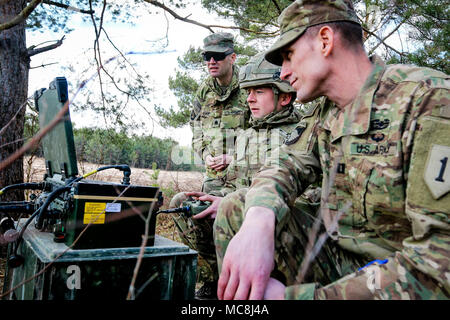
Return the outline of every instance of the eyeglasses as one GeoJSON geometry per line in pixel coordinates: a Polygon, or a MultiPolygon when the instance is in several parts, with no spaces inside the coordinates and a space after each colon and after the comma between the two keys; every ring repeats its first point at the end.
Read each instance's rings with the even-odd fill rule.
{"type": "Polygon", "coordinates": [[[202,54],[204,62],[205,61],[210,61],[212,57],[214,60],[215,61],[221,61],[225,59],[226,57],[227,56],[234,52],[232,51],[231,51],[223,53],[224,52],[203,52],[202,54]]]}

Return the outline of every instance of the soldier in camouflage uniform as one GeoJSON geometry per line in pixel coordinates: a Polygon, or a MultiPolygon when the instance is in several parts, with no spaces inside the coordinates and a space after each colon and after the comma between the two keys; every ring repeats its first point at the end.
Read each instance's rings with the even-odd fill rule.
{"type": "MultiPolygon", "coordinates": [[[[288,80],[297,91],[297,97],[302,103],[324,95],[328,99],[311,114],[308,127],[295,144],[281,146],[278,158],[270,158],[253,180],[252,185],[244,197],[228,202],[223,200],[218,210],[215,225],[215,238],[218,257],[224,255],[218,286],[219,299],[447,299],[450,295],[450,224],[450,171],[447,164],[450,153],[450,76],[431,69],[404,65],[386,65],[377,57],[368,58],[363,48],[359,23],[351,2],[347,0],[330,1],[304,0],[293,3],[280,16],[281,35],[266,55],[267,60],[282,66],[281,78],[288,80]],[[299,278],[297,284],[287,286],[269,276],[274,264],[274,251],[303,237],[300,233],[307,230],[289,214],[294,198],[311,183],[318,180],[322,174],[322,194],[320,214],[326,233],[316,241],[314,250],[321,248],[322,257],[317,257],[310,266],[324,265],[324,279],[299,278]],[[293,226],[299,231],[292,234],[293,226]]],[[[302,266],[311,263],[306,251],[302,266]]]]}
{"type": "Polygon", "coordinates": [[[239,70],[234,64],[236,58],[232,33],[214,33],[204,38],[204,49],[202,53],[210,75],[201,85],[196,93],[194,104],[194,108],[191,113],[190,125],[193,132],[193,149],[206,164],[206,176],[201,190],[207,193],[211,191],[220,189],[223,185],[226,168],[231,160],[231,155],[234,151],[235,139],[239,130],[247,129],[250,113],[245,101],[246,97],[245,92],[239,88],[238,76],[239,70]]]}
{"type": "MultiPolygon", "coordinates": [[[[209,196],[202,192],[190,192],[177,194],[171,199],[170,208],[179,207],[188,196],[195,196],[206,201],[212,201],[212,205],[193,219],[187,218],[183,215],[174,215],[175,224],[183,241],[198,252],[208,263],[211,268],[211,273],[216,273],[215,282],[218,278],[216,258],[211,224],[213,220],[207,218],[211,215],[214,219],[216,209],[221,200],[225,195],[238,189],[249,187],[251,182],[251,178],[264,163],[266,157],[271,151],[276,149],[286,141],[293,141],[298,137],[297,132],[305,127],[303,123],[299,123],[300,115],[293,105],[295,98],[295,92],[289,84],[279,78],[280,67],[276,66],[265,61],[263,54],[259,54],[252,59],[241,71],[239,76],[241,89],[247,90],[248,95],[247,99],[252,115],[250,121],[251,127],[238,136],[236,142],[236,149],[226,173],[224,187],[219,190],[211,191],[209,196]]],[[[300,205],[315,212],[318,200],[317,193],[312,190],[305,197],[298,201],[300,205]]]]}
{"type": "MultiPolygon", "coordinates": [[[[235,141],[239,131],[247,128],[250,112],[246,104],[246,96],[244,91],[239,88],[238,76],[239,70],[235,63],[236,55],[234,51],[234,44],[233,35],[229,33],[214,33],[203,39],[204,45],[202,55],[208,69],[209,76],[200,86],[195,95],[194,108],[191,113],[190,124],[193,133],[192,148],[205,163],[206,173],[202,186],[202,191],[207,193],[219,190],[223,187],[227,167],[231,159],[231,155],[234,151],[235,141]]],[[[192,248],[196,248],[206,263],[209,270],[205,275],[201,274],[200,278],[206,285],[197,292],[198,297],[209,294],[211,283],[216,284],[217,278],[215,251],[211,239],[213,220],[205,219],[198,220],[195,233],[192,229],[194,226],[191,220],[183,219],[174,214],[175,223],[184,242],[192,248]]],[[[178,207],[186,198],[184,193],[178,193],[171,201],[171,207],[178,207]]]]}

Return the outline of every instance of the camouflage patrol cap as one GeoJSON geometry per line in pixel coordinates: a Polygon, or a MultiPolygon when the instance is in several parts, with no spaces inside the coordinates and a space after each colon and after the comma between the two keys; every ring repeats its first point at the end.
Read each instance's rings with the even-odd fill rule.
{"type": "Polygon", "coordinates": [[[278,19],[280,26],[280,36],[272,46],[266,53],[266,60],[277,65],[282,65],[282,58],[280,52],[281,49],[302,35],[308,27],[328,22],[348,21],[360,24],[359,20],[356,14],[351,0],[297,0],[286,8],[281,14],[278,19]]]}
{"type": "Polygon", "coordinates": [[[261,53],[254,56],[244,67],[240,68],[239,81],[240,88],[245,89],[245,88],[263,86],[274,86],[278,88],[281,92],[290,93],[296,92],[294,88],[290,85],[288,81],[285,81],[280,78],[281,67],[273,64],[264,59],[264,53],[261,53]]]}
{"type": "Polygon", "coordinates": [[[214,33],[203,39],[204,45],[203,52],[225,52],[234,50],[234,38],[232,34],[230,33],[214,33]]]}

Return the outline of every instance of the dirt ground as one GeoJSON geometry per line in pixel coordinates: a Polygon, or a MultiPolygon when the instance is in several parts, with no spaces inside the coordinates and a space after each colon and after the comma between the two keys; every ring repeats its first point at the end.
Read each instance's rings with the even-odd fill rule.
{"type": "MultiPolygon", "coordinates": [[[[153,185],[157,184],[163,193],[164,201],[163,208],[167,208],[171,199],[176,193],[184,191],[200,191],[204,174],[200,172],[192,172],[160,171],[158,175],[151,169],[131,168],[131,184],[145,186],[153,185]]],[[[42,181],[45,173],[45,166],[44,159],[40,158],[31,159],[27,158],[24,160],[25,182],[37,182],[42,181]]],[[[157,223],[155,233],[175,241],[182,242],[176,231],[171,216],[162,214],[157,217],[157,223]]],[[[90,176],[86,179],[121,183],[123,174],[120,170],[109,169],[90,176]]],[[[5,266],[6,248],[0,248],[0,292],[2,291],[5,266]]],[[[83,175],[100,167],[101,165],[86,163],[78,163],[79,175],[83,175]]],[[[200,268],[202,264],[201,259],[198,260],[200,268]]]]}

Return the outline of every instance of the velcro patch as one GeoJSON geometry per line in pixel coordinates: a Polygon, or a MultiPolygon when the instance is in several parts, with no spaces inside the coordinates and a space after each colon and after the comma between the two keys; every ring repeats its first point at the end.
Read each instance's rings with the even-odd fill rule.
{"type": "Polygon", "coordinates": [[[434,144],[431,148],[428,157],[427,162],[425,167],[424,176],[425,181],[434,199],[438,199],[450,191],[450,147],[441,145],[434,144]]]}

